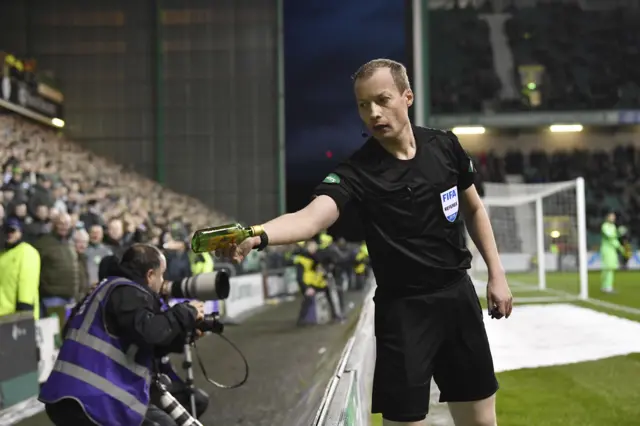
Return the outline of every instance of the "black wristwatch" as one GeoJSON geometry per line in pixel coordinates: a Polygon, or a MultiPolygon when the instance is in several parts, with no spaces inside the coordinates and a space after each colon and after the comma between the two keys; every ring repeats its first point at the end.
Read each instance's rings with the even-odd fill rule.
{"type": "Polygon", "coordinates": [[[258,251],[262,251],[268,246],[269,240],[267,235],[264,231],[260,236],[260,244],[256,247],[254,248],[258,251]]]}

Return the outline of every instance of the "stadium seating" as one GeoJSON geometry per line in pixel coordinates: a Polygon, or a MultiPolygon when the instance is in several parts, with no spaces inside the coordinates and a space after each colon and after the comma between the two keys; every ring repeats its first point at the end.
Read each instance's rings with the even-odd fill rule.
{"type": "Polygon", "coordinates": [[[36,175],[43,174],[54,177],[55,186],[63,188],[62,192],[67,197],[71,194],[78,197],[78,202],[72,212],[77,214],[86,208],[86,202],[93,199],[101,200],[103,219],[107,220],[117,217],[126,217],[138,225],[145,224],[148,229],[160,228],[177,221],[195,228],[226,220],[221,213],[213,211],[197,200],[174,192],[156,183],[103,158],[97,157],[51,130],[12,115],[0,115],[0,163],[3,167],[4,179],[3,183],[7,185],[14,170],[20,169],[26,178],[24,184],[26,197],[30,195],[29,187],[34,184],[36,175]]]}
{"type": "MultiPolygon", "coordinates": [[[[23,239],[32,244],[37,243],[41,236],[48,233],[56,215],[62,212],[70,213],[72,229],[79,230],[85,228],[88,232],[92,224],[100,224],[107,228],[103,241],[116,254],[133,242],[148,242],[160,247],[170,241],[185,241],[192,230],[231,220],[220,213],[208,208],[198,200],[176,193],[152,181],[107,160],[93,155],[50,129],[14,115],[0,115],[0,164],[2,168],[2,181],[0,185],[0,225],[11,216],[17,216],[23,225],[23,239]],[[110,232],[107,226],[112,219],[119,219],[122,223],[121,230],[110,232]],[[51,210],[44,209],[44,218],[38,218],[38,206],[46,205],[51,210]]],[[[179,279],[185,268],[170,261],[165,277],[179,279]]],[[[183,259],[184,251],[181,247],[178,258],[183,259]]],[[[78,251],[79,255],[84,264],[84,252],[78,251]]],[[[88,263],[100,261],[94,257],[88,263]]],[[[0,227],[0,240],[4,231],[0,227]]]]}
{"type": "Polygon", "coordinates": [[[431,12],[429,37],[430,41],[430,58],[438,64],[431,67],[430,84],[433,113],[472,112],[482,110],[484,101],[494,99],[501,85],[493,68],[492,48],[489,39],[489,29],[487,23],[480,19],[476,10],[470,8],[452,11],[444,10],[435,10],[431,12]]]}
{"type": "Polygon", "coordinates": [[[521,175],[525,183],[535,183],[565,181],[584,175],[586,181],[586,199],[587,223],[589,234],[589,246],[597,244],[600,232],[600,226],[607,212],[614,211],[618,213],[620,222],[628,227],[632,240],[637,242],[640,235],[640,218],[637,214],[640,208],[640,152],[632,146],[620,146],[610,151],[591,151],[579,150],[548,153],[541,151],[534,151],[528,154],[517,151],[509,151],[502,157],[492,154],[484,154],[477,157],[476,161],[483,180],[489,182],[506,182],[506,175],[521,175]]]}
{"type": "Polygon", "coordinates": [[[512,16],[504,25],[514,59],[514,69],[517,85],[521,83],[517,67],[521,65],[543,65],[546,74],[543,80],[541,108],[547,110],[564,110],[625,108],[636,107],[640,101],[640,33],[636,30],[640,24],[640,13],[631,9],[619,9],[599,11],[583,11],[578,4],[552,3],[539,4],[535,8],[515,9],[510,10],[512,16]]]}
{"type": "Polygon", "coordinates": [[[491,43],[489,25],[479,14],[493,11],[481,11],[471,8],[431,11],[429,23],[430,90],[432,113],[465,113],[491,110],[496,111],[528,110],[533,107],[544,110],[618,109],[635,108],[640,104],[640,44],[640,11],[626,8],[592,11],[581,10],[576,3],[551,2],[538,4],[532,8],[511,8],[503,12],[510,14],[503,29],[513,60],[513,73],[516,92],[522,92],[521,100],[498,99],[502,84],[494,67],[493,56],[494,47],[491,43]],[[528,82],[520,74],[520,66],[542,66],[543,74],[536,88],[541,94],[540,104],[532,107],[523,88],[528,82]]]}

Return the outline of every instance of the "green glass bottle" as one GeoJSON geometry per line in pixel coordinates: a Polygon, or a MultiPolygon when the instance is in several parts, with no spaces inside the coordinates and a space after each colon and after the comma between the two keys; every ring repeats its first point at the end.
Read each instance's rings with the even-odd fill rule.
{"type": "Polygon", "coordinates": [[[238,223],[230,224],[202,229],[196,231],[191,241],[191,249],[195,253],[211,252],[228,246],[232,244],[239,244],[246,239],[251,237],[260,236],[264,231],[263,227],[259,225],[249,227],[245,227],[238,223]]]}

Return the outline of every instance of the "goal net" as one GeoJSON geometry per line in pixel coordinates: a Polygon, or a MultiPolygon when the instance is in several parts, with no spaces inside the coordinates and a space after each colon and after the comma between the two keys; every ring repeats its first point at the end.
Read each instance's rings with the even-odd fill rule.
{"type": "MultiPolygon", "coordinates": [[[[588,293],[584,180],[580,178],[571,181],[540,184],[506,183],[486,183],[483,201],[492,225],[502,263],[508,275],[508,279],[516,302],[537,302],[588,299],[588,293]]],[[[471,273],[480,290],[486,285],[487,267],[470,238],[469,246],[474,256],[471,273]]]]}

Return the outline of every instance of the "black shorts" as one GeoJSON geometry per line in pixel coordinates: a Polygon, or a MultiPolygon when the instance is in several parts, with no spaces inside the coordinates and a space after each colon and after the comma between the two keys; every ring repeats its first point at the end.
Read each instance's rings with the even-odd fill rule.
{"type": "Polygon", "coordinates": [[[470,278],[466,275],[460,282],[433,294],[407,297],[390,300],[376,300],[375,314],[376,351],[377,355],[373,388],[372,413],[382,413],[384,418],[394,421],[419,421],[428,414],[431,378],[434,378],[441,392],[440,402],[464,402],[482,400],[494,394],[498,390],[488,339],[484,326],[482,309],[470,278]]]}

